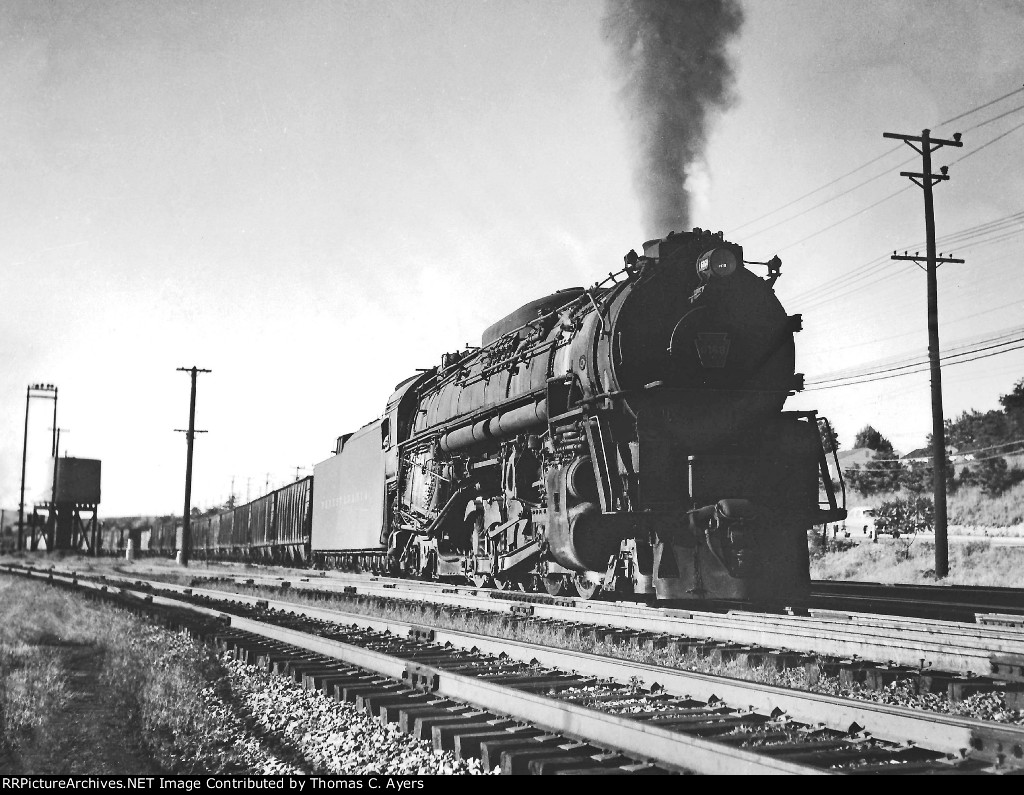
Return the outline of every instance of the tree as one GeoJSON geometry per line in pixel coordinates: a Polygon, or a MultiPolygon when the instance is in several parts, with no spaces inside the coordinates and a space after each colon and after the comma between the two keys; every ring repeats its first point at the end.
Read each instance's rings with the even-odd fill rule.
{"type": "Polygon", "coordinates": [[[866,496],[879,492],[894,491],[898,489],[902,480],[904,471],[899,459],[891,449],[890,445],[890,451],[880,451],[875,453],[865,467],[855,465],[849,474],[848,479],[852,488],[866,496]]]}
{"type": "MultiPolygon", "coordinates": [[[[930,491],[933,486],[933,469],[931,461],[925,462],[912,462],[908,469],[904,470],[902,481],[903,486],[913,494],[923,494],[930,491]]],[[[955,469],[947,454],[945,467],[946,489],[947,493],[954,493],[959,484],[956,478],[955,469]]]]}
{"type": "Polygon", "coordinates": [[[866,425],[857,435],[854,444],[854,448],[866,448],[881,452],[892,454],[894,452],[892,444],[878,431],[870,425],[866,425]]]}
{"type": "MultiPolygon", "coordinates": [[[[945,425],[945,442],[959,451],[971,450],[1000,444],[1009,438],[1007,420],[1005,413],[995,410],[980,412],[972,410],[963,412],[954,420],[946,420],[945,425]]],[[[929,434],[927,444],[931,446],[931,435],[929,434]]]]}
{"type": "Polygon", "coordinates": [[[821,437],[822,445],[825,453],[829,454],[839,449],[838,433],[827,419],[822,418],[819,422],[819,432],[821,437]]]}
{"type": "Polygon", "coordinates": [[[1017,483],[1024,481],[1024,470],[1017,468],[1010,469],[1004,457],[996,457],[982,461],[974,474],[975,481],[980,485],[982,492],[989,496],[998,496],[1017,483]]]}
{"type": "Polygon", "coordinates": [[[914,533],[921,531],[932,531],[934,524],[934,507],[931,497],[917,496],[906,498],[899,498],[883,502],[876,511],[875,526],[879,532],[889,532],[895,536],[914,533]]]}
{"type": "MultiPolygon", "coordinates": [[[[1020,379],[1010,393],[1000,397],[999,402],[1003,407],[1006,418],[1007,429],[1011,438],[1006,441],[1013,441],[1024,438],[1024,379],[1020,379]]],[[[1015,450],[1024,448],[1023,446],[1012,448],[1015,450]]]]}
{"type": "Polygon", "coordinates": [[[963,412],[954,420],[947,420],[945,424],[945,433],[947,444],[956,447],[960,452],[998,447],[1002,453],[1024,450],[1024,443],[1010,444],[1024,438],[1024,379],[1020,379],[1010,393],[998,398],[1003,410],[991,410],[984,412],[973,410],[963,412]]]}

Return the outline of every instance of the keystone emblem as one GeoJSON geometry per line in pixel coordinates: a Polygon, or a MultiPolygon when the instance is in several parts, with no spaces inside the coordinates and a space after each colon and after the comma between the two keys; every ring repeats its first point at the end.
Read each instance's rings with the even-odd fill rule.
{"type": "Polygon", "coordinates": [[[696,334],[695,344],[700,361],[704,368],[724,368],[730,347],[730,341],[727,333],[721,332],[700,332],[696,334]]]}

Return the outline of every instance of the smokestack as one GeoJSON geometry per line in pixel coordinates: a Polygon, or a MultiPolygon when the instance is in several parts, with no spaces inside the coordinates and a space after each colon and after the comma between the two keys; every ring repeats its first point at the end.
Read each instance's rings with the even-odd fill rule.
{"type": "Polygon", "coordinates": [[[730,105],[733,74],[727,51],[728,44],[741,27],[743,16],[738,0],[607,0],[601,34],[612,48],[623,83],[619,95],[627,110],[637,146],[635,179],[649,232],[660,235],[690,226],[688,197],[685,187],[688,167],[701,160],[711,113],[730,105]]]}

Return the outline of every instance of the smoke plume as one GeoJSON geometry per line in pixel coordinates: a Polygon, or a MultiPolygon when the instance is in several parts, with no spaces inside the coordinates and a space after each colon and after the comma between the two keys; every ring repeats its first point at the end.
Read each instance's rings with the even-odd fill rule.
{"type": "Polygon", "coordinates": [[[635,180],[650,232],[660,236],[689,226],[689,198],[685,188],[687,168],[701,159],[711,113],[730,105],[733,74],[726,47],[741,26],[743,17],[738,0],[608,0],[601,30],[605,41],[612,47],[623,83],[619,94],[627,110],[637,145],[635,180]]]}

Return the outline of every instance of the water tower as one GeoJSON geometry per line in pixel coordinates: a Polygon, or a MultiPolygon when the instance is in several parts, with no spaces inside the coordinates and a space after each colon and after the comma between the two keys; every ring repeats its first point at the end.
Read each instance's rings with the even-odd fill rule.
{"type": "Polygon", "coordinates": [[[35,503],[33,514],[33,549],[37,546],[38,539],[36,533],[45,538],[47,550],[85,551],[93,555],[98,555],[100,540],[97,513],[100,496],[101,460],[65,457],[54,457],[49,481],[41,501],[35,503]]]}

